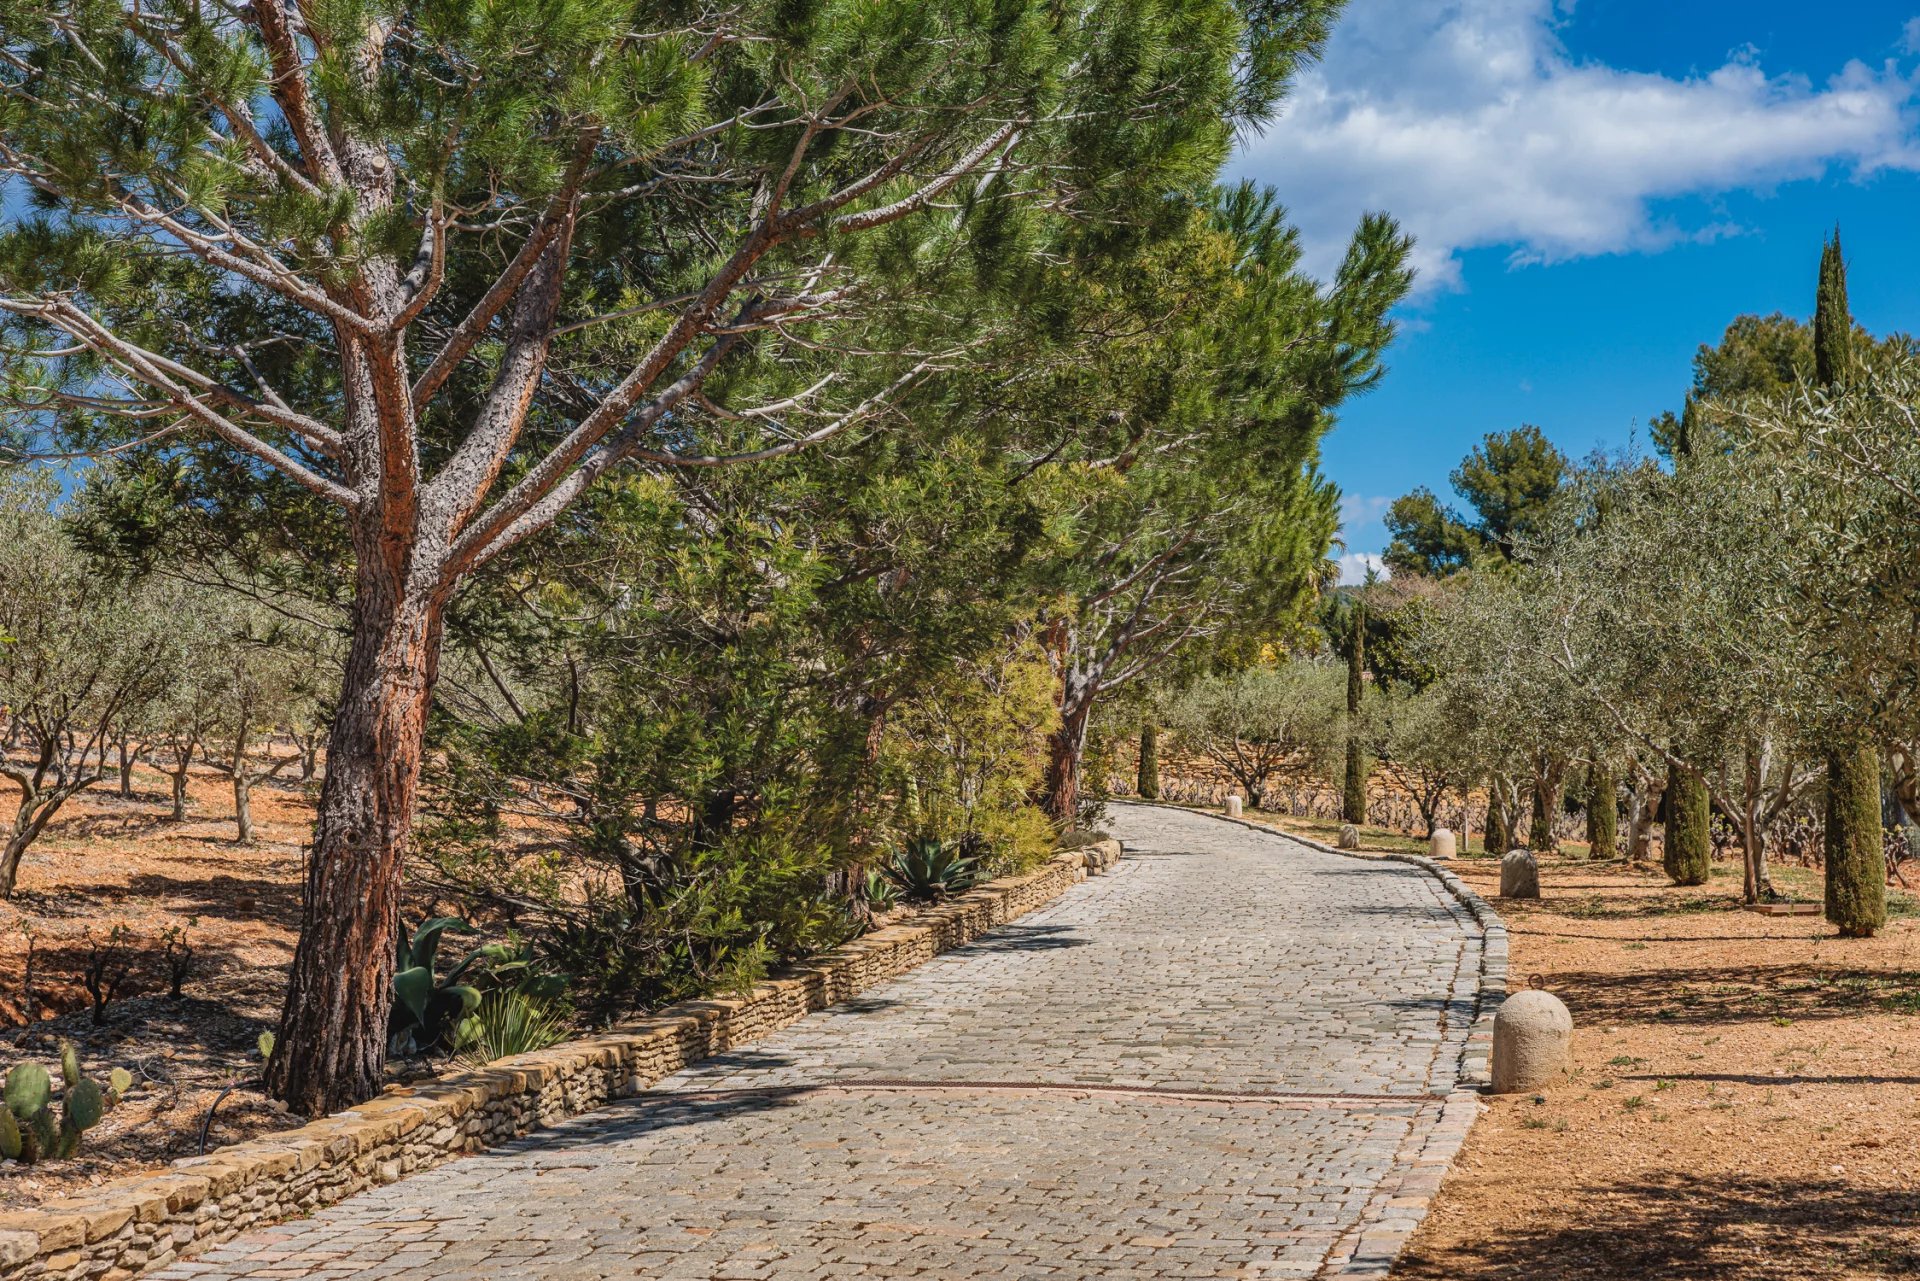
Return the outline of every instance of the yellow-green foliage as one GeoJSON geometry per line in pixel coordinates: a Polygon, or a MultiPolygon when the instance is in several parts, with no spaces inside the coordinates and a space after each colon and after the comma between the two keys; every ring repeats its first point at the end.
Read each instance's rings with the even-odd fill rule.
{"type": "Polygon", "coordinates": [[[1059,722],[1052,673],[1039,647],[1027,642],[1008,655],[956,669],[890,718],[882,747],[882,772],[898,799],[892,822],[899,840],[928,835],[953,840],[971,837],[984,846],[985,873],[995,875],[1031,868],[1052,852],[1055,830],[1031,799],[1044,774],[1046,739],[1059,722]]]}

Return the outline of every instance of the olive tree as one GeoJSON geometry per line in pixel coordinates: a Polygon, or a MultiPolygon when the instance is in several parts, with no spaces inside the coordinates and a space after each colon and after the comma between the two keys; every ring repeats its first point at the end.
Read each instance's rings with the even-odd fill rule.
{"type": "Polygon", "coordinates": [[[1326,779],[1332,774],[1344,743],[1346,720],[1344,709],[1346,678],[1343,667],[1302,659],[1202,679],[1171,701],[1164,720],[1183,746],[1201,754],[1239,782],[1253,808],[1267,808],[1268,787],[1276,777],[1288,774],[1326,779]]]}
{"type": "MultiPolygon", "coordinates": [[[[1816,777],[1808,767],[1804,731],[1819,699],[1802,636],[1792,579],[1799,522],[1784,500],[1771,462],[1752,451],[1698,450],[1672,473],[1644,464],[1596,467],[1582,474],[1539,550],[1535,565],[1543,609],[1540,642],[1565,677],[1637,749],[1642,769],[1656,764],[1731,819],[1742,833],[1745,897],[1754,902],[1772,893],[1765,872],[1766,830],[1816,777]]],[[[1704,876],[1689,859],[1685,880],[1704,876]]]]}
{"type": "Polygon", "coordinates": [[[4,752],[0,752],[0,773],[17,791],[13,813],[0,830],[0,898],[12,894],[25,853],[71,797],[99,782],[108,770],[107,753],[114,736],[138,722],[168,681],[165,636],[173,615],[158,591],[127,585],[96,573],[63,530],[52,508],[59,492],[53,478],[13,476],[0,481],[0,608],[0,712],[5,718],[4,752]]]}
{"type": "Polygon", "coordinates": [[[1593,704],[1556,660],[1547,642],[1550,632],[1550,599],[1533,565],[1500,563],[1457,574],[1421,626],[1421,649],[1448,685],[1457,747],[1488,791],[1487,850],[1497,853],[1522,841],[1541,852],[1555,849],[1553,820],[1567,777],[1601,737],[1593,704]],[[1523,833],[1519,823],[1531,804],[1533,821],[1523,833]]]}
{"type": "Polygon", "coordinates": [[[301,765],[304,755],[296,741],[288,751],[276,750],[275,738],[316,701],[317,686],[331,674],[313,637],[272,612],[233,601],[217,620],[218,633],[210,645],[214,662],[211,716],[201,743],[205,761],[230,780],[238,844],[254,843],[251,797],[253,788],[301,765]]]}
{"type": "MultiPolygon", "coordinates": [[[[1862,733],[1891,764],[1895,797],[1910,815],[1920,810],[1920,783],[1913,764],[1920,754],[1920,669],[1912,639],[1920,622],[1920,398],[1920,364],[1911,350],[1881,353],[1842,388],[1806,388],[1744,406],[1738,423],[1773,460],[1780,495],[1795,518],[1794,598],[1812,676],[1805,691],[1823,739],[1862,733]]],[[[1859,863],[1841,870],[1846,892],[1829,898],[1829,916],[1844,934],[1871,934],[1885,921],[1884,874],[1877,841],[1848,841],[1843,856],[1859,863]]],[[[1877,837],[1881,820],[1856,798],[1842,798],[1828,816],[1877,837]]],[[[1847,762],[1842,772],[1864,770],[1864,762],[1847,762]]]]}
{"type": "Polygon", "coordinates": [[[1377,693],[1367,718],[1372,755],[1380,772],[1416,805],[1429,838],[1440,824],[1441,810],[1449,794],[1457,791],[1464,795],[1474,781],[1472,754],[1463,748],[1458,727],[1464,711],[1453,685],[1443,681],[1418,690],[1406,685],[1391,685],[1377,693]]]}

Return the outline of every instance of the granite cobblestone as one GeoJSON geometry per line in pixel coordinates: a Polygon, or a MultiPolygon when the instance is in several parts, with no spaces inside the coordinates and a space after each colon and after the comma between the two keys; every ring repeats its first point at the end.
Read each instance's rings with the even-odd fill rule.
{"type": "Polygon", "coordinates": [[[152,1275],[167,1281],[522,1278],[978,1279],[1382,1276],[1417,1221],[1479,1105],[1456,1087],[1470,1067],[1485,959],[1480,912],[1424,867],[1358,861],[1281,837],[1174,810],[1116,806],[1112,824],[1129,854],[1112,873],[864,994],[674,1073],[635,1097],[285,1224],[250,1232],[152,1275]]]}

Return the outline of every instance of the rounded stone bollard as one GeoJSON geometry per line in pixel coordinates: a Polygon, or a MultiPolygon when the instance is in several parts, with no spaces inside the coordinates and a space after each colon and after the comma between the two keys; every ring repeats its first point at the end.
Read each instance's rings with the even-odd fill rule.
{"type": "Polygon", "coordinates": [[[1503,859],[1501,866],[1500,897],[1519,899],[1537,899],[1541,897],[1539,883],[1537,860],[1531,852],[1523,849],[1511,850],[1503,859]]]}
{"type": "Polygon", "coordinates": [[[1351,824],[1345,824],[1339,830],[1337,844],[1339,849],[1346,850],[1359,850],[1361,842],[1359,828],[1351,824]]]}
{"type": "Polygon", "coordinates": [[[1228,817],[1238,818],[1243,816],[1243,799],[1237,795],[1229,795],[1225,802],[1225,812],[1228,817]]]}
{"type": "Polygon", "coordinates": [[[1448,860],[1455,857],[1457,850],[1455,834],[1450,829],[1440,828],[1435,830],[1430,839],[1430,857],[1436,860],[1448,860]]]}
{"type": "Polygon", "coordinates": [[[1563,1002],[1546,991],[1526,990],[1506,998],[1494,1019],[1491,1071],[1491,1093],[1512,1094],[1538,1089],[1557,1079],[1568,1066],[1573,1025],[1570,1013],[1563,1002]]]}

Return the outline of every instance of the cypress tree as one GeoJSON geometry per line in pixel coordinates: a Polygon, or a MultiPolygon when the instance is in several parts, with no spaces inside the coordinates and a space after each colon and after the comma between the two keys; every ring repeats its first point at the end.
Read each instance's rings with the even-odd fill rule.
{"type": "Polygon", "coordinates": [[[1553,831],[1554,809],[1558,802],[1557,791],[1551,783],[1544,779],[1536,779],[1533,794],[1532,818],[1529,835],[1528,849],[1543,853],[1552,853],[1558,851],[1553,831]]]}
{"type": "Polygon", "coordinates": [[[1157,745],[1157,727],[1150,721],[1140,732],[1137,775],[1137,793],[1143,800],[1156,801],[1160,798],[1160,778],[1157,745]]]}
{"type": "Polygon", "coordinates": [[[1814,324],[1815,383],[1824,390],[1840,390],[1846,383],[1851,360],[1852,323],[1848,301],[1845,268],[1839,233],[1837,228],[1834,237],[1824,245],[1820,266],[1814,324]]]}
{"type": "Polygon", "coordinates": [[[1708,881],[1711,866],[1710,801],[1705,780],[1692,772],[1670,765],[1667,793],[1668,819],[1665,836],[1663,864],[1668,877],[1677,885],[1702,885],[1708,881]]]}
{"type": "Polygon", "coordinates": [[[1887,920],[1885,888],[1886,869],[1882,844],[1878,749],[1869,741],[1861,741],[1829,753],[1825,839],[1825,915],[1843,937],[1870,938],[1887,920]]]}
{"type": "Polygon", "coordinates": [[[1618,848],[1616,783],[1610,771],[1604,764],[1596,763],[1590,771],[1588,795],[1586,800],[1587,820],[1587,835],[1590,847],[1589,857],[1593,859],[1612,859],[1618,856],[1618,848]]]}
{"type": "MultiPolygon", "coordinates": [[[[1825,832],[1825,916],[1846,937],[1869,937],[1885,923],[1885,870],[1880,823],[1880,774],[1877,748],[1863,736],[1849,735],[1828,752],[1828,795],[1825,832]]],[[[1821,388],[1831,393],[1845,389],[1851,365],[1852,322],[1848,303],[1845,266],[1838,229],[1823,247],[1818,284],[1814,331],[1816,378],[1821,388]]]]}
{"type": "Polygon", "coordinates": [[[1497,782],[1489,791],[1489,804],[1484,839],[1484,848],[1488,854],[1503,856],[1512,848],[1512,819],[1498,793],[1497,782]]]}
{"type": "Polygon", "coordinates": [[[1366,774],[1360,721],[1363,693],[1363,675],[1367,618],[1365,603],[1356,603],[1352,618],[1348,663],[1347,711],[1349,717],[1342,814],[1345,823],[1363,824],[1367,819],[1366,774]]]}

